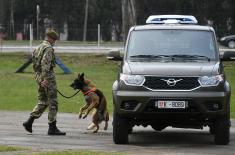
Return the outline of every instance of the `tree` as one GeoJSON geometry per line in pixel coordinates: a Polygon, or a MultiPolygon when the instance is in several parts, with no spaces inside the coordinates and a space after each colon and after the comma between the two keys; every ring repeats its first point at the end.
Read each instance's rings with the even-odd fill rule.
{"type": "MultiPolygon", "coordinates": [[[[42,0],[0,0],[0,26],[4,26],[8,35],[8,39],[13,39],[16,32],[24,32],[26,39],[28,26],[27,25],[32,24],[35,31],[36,23],[36,6],[39,5],[40,7],[39,28],[40,38],[44,38],[45,24],[44,22],[47,17],[51,22],[50,26],[54,28],[61,33],[64,33],[66,27],[69,40],[97,40],[97,25],[101,24],[101,34],[103,40],[125,40],[127,36],[129,28],[134,25],[144,24],[149,15],[172,14],[183,14],[194,15],[202,25],[208,24],[208,20],[213,21],[213,25],[219,37],[228,34],[235,33],[235,0],[147,0],[143,1],[131,0],[89,0],[89,8],[88,5],[88,0],[72,0],[68,1],[62,0],[52,0],[48,1],[42,0]],[[88,7],[89,9],[89,15],[88,12],[88,7]]],[[[36,37],[36,30],[34,34],[36,37]]]]}
{"type": "Polygon", "coordinates": [[[4,23],[5,10],[4,9],[4,0],[0,0],[0,25],[1,27],[4,23]]]}
{"type": "Polygon", "coordinates": [[[83,41],[86,41],[87,30],[87,26],[88,14],[89,0],[86,0],[85,7],[85,15],[84,22],[83,35],[83,41]]]}
{"type": "Polygon", "coordinates": [[[136,2],[133,0],[122,0],[122,26],[123,40],[125,40],[127,36],[129,29],[131,26],[136,25],[136,2]]]}

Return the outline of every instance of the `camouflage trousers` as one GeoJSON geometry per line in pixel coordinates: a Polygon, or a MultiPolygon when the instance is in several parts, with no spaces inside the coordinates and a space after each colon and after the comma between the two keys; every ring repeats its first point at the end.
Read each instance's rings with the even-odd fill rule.
{"type": "Polygon", "coordinates": [[[56,82],[55,78],[48,80],[49,84],[47,88],[42,88],[38,82],[38,102],[36,106],[34,108],[30,115],[31,116],[37,119],[38,118],[39,118],[46,109],[48,107],[49,107],[48,114],[48,122],[50,123],[56,120],[57,113],[58,109],[57,92],[56,82]]]}

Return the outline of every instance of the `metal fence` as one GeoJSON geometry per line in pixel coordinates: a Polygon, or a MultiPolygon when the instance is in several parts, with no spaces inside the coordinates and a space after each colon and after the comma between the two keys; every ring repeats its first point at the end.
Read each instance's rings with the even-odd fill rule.
{"type": "Polygon", "coordinates": [[[39,26],[31,24],[19,24],[14,26],[10,25],[3,25],[0,29],[0,39],[9,40],[28,40],[30,39],[30,35],[32,35],[34,41],[35,40],[41,40],[45,38],[45,33],[47,29],[52,28],[56,30],[60,35],[60,40],[67,40],[84,41],[84,36],[86,41],[96,41],[100,39],[100,40],[107,41],[121,41],[122,39],[120,31],[115,28],[109,26],[97,25],[93,27],[88,27],[85,34],[84,35],[84,30],[83,26],[69,25],[57,26],[59,25],[51,26],[52,27],[39,26]],[[31,32],[30,29],[30,25],[31,27],[31,32]],[[32,32],[32,34],[29,33],[32,32]]]}

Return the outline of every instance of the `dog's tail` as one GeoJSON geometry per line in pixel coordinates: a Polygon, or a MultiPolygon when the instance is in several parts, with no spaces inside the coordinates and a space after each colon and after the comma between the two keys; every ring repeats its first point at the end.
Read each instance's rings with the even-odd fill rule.
{"type": "Polygon", "coordinates": [[[98,109],[99,117],[99,122],[103,121],[103,120],[107,122],[108,120],[109,122],[109,115],[107,107],[107,101],[105,97],[102,92],[103,91],[101,91],[98,89],[95,91],[99,98],[99,105],[98,109]]]}
{"type": "Polygon", "coordinates": [[[98,89],[96,89],[95,93],[98,95],[99,99],[99,103],[101,103],[101,102],[104,97],[103,93],[101,93],[103,92],[98,89]]]}
{"type": "Polygon", "coordinates": [[[105,97],[105,95],[102,100],[103,104],[104,108],[105,106],[103,114],[104,118],[104,121],[108,122],[109,120],[109,115],[107,105],[107,101],[105,97]]]}

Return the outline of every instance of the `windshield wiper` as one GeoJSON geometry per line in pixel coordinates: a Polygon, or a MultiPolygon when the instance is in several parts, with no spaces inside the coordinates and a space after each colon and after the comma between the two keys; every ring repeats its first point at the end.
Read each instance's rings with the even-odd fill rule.
{"type": "Polygon", "coordinates": [[[134,55],[129,57],[134,58],[171,58],[172,60],[172,57],[168,55],[134,55]]]}
{"type": "Polygon", "coordinates": [[[210,58],[206,56],[198,55],[172,55],[173,60],[174,59],[179,58],[193,60],[197,60],[206,59],[206,60],[210,61],[210,58]]]}
{"type": "Polygon", "coordinates": [[[196,55],[182,55],[178,54],[176,55],[133,55],[129,57],[132,58],[145,58],[160,59],[169,59],[173,60],[178,59],[193,60],[202,60],[207,59],[205,60],[210,61],[210,58],[206,57],[208,56],[196,55]]]}

